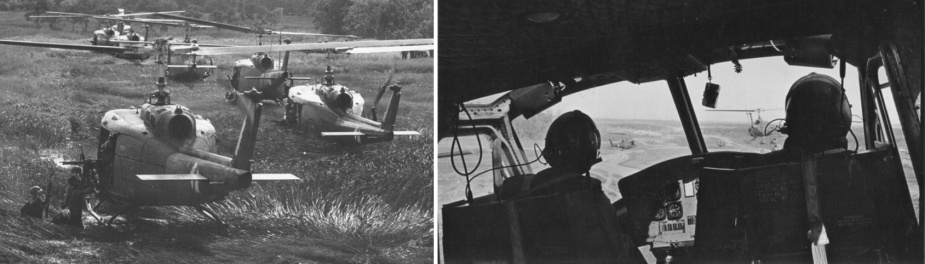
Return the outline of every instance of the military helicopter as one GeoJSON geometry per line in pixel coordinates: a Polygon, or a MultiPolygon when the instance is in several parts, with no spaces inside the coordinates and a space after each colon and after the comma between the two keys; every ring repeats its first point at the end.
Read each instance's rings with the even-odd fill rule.
{"type": "MultiPolygon", "coordinates": [[[[705,111],[726,112],[744,112],[748,118],[750,125],[748,129],[748,135],[752,137],[752,141],[759,137],[763,137],[768,135],[766,131],[766,125],[762,127],[762,124],[766,124],[761,117],[761,113],[765,111],[772,111],[783,110],[781,109],[771,109],[758,108],[754,109],[708,109],[705,111]],[[754,112],[757,118],[753,118],[753,114],[754,112]]],[[[775,121],[779,119],[775,119],[775,121]]]]}
{"type": "Polygon", "coordinates": [[[118,22],[93,32],[93,38],[89,41],[93,45],[98,45],[119,46],[118,41],[143,41],[148,39],[148,34],[149,24],[155,24],[169,26],[200,27],[200,25],[191,25],[181,20],[167,20],[137,18],[134,17],[153,15],[163,13],[181,13],[185,11],[142,12],[126,14],[124,9],[118,9],[120,13],[112,15],[95,15],[79,13],[60,12],[50,11],[45,12],[46,15],[40,15],[30,16],[30,18],[70,18],[79,17],[96,19],[102,21],[118,21],[118,22]],[[145,23],[145,33],[143,37],[135,33],[133,28],[129,25],[124,24],[124,22],[136,22],[145,23]]]}
{"type": "Polygon", "coordinates": [[[294,80],[309,80],[309,78],[292,76],[288,71],[288,51],[332,51],[340,53],[360,53],[393,52],[405,50],[415,50],[425,47],[433,47],[433,39],[412,39],[410,40],[380,40],[345,42],[312,43],[283,45],[219,47],[202,47],[188,52],[189,55],[207,56],[237,54],[253,54],[250,58],[234,61],[232,74],[227,77],[231,80],[231,86],[238,91],[246,91],[253,88],[261,92],[262,100],[273,100],[282,105],[284,99],[288,98],[288,90],[294,80]],[[286,52],[282,62],[278,63],[268,55],[274,52],[286,52]]]}
{"type": "MultiPolygon", "coordinates": [[[[510,170],[509,178],[495,178],[495,192],[477,197],[467,191],[442,204],[442,253],[445,263],[523,263],[546,262],[583,263],[733,263],[922,262],[925,210],[915,211],[913,199],[925,205],[925,197],[909,194],[913,189],[925,194],[925,156],[920,109],[915,108],[916,100],[922,100],[922,47],[921,34],[924,1],[864,1],[848,3],[835,1],[687,1],[651,3],[643,7],[619,1],[574,2],[514,0],[491,6],[475,1],[446,1],[438,6],[440,41],[438,104],[438,138],[457,138],[463,135],[490,135],[511,150],[480,173],[472,167],[458,174],[468,180],[482,173],[510,170]],[[605,195],[600,189],[503,199],[498,190],[513,177],[524,179],[521,190],[544,187],[528,184],[532,171],[511,120],[536,114],[582,91],[622,82],[639,84],[657,81],[667,88],[680,122],[689,151],[626,173],[605,166],[592,168],[619,187],[619,196],[609,209],[593,198],[605,195]],[[856,149],[834,149],[781,162],[772,155],[740,151],[725,151],[707,145],[685,77],[708,70],[709,65],[723,64],[736,71],[754,71],[773,76],[774,70],[748,66],[750,61],[759,58],[792,67],[837,68],[827,87],[858,96],[864,130],[856,149]],[[497,104],[476,106],[470,100],[505,92],[511,96],[497,104]],[[838,82],[850,71],[857,71],[858,83],[838,82]],[[903,144],[908,151],[911,166],[900,155],[903,144]],[[902,125],[894,129],[891,117],[902,125]]],[[[786,94],[789,83],[771,88],[786,94]]],[[[620,104],[607,104],[607,110],[620,111],[620,104]]],[[[634,90],[618,96],[639,98],[634,90]]]]}
{"type": "Polygon", "coordinates": [[[363,113],[364,101],[360,94],[336,83],[330,66],[328,66],[322,83],[311,85],[298,85],[290,88],[286,108],[285,120],[291,123],[299,122],[305,112],[302,107],[308,106],[306,117],[315,124],[323,124],[325,131],[320,134],[325,138],[332,138],[335,142],[350,144],[354,143],[361,144],[390,141],[395,136],[408,136],[421,135],[415,131],[393,131],[401,94],[401,86],[394,84],[390,85],[392,74],[380,88],[371,110],[371,120],[361,117],[363,113]],[[385,115],[381,123],[377,120],[376,107],[387,88],[392,92],[391,99],[385,115]]]}
{"type": "MultiPolygon", "coordinates": [[[[182,42],[174,41],[173,38],[165,38],[149,40],[148,35],[149,24],[155,24],[190,27],[199,27],[199,25],[192,25],[181,20],[172,21],[158,20],[147,20],[129,19],[124,17],[139,16],[157,14],[161,12],[126,13],[120,8],[120,14],[109,16],[98,16],[86,14],[59,12],[45,12],[50,15],[30,16],[35,18],[52,17],[83,17],[104,20],[115,20],[119,22],[114,25],[95,31],[89,45],[9,40],[0,40],[0,44],[63,49],[84,50],[112,55],[117,58],[133,61],[143,61],[153,56],[165,55],[170,57],[170,51],[187,50],[194,46],[190,41],[182,42]],[[137,34],[131,26],[123,23],[124,21],[145,23],[145,31],[144,36],[137,34]]],[[[182,67],[187,68],[212,69],[212,66],[199,66],[194,61],[182,67]]],[[[210,69],[206,72],[199,70],[197,76],[201,78],[212,74],[210,69]]],[[[174,78],[174,74],[168,74],[168,78],[182,80],[182,78],[174,78]]],[[[178,13],[184,11],[166,11],[166,13],[178,13]]],[[[181,66],[174,65],[167,68],[180,68],[181,66]]],[[[213,46],[225,46],[223,45],[210,45],[213,46]]],[[[196,71],[192,69],[188,71],[196,71]]]]}
{"type": "Polygon", "coordinates": [[[172,80],[183,81],[202,80],[211,76],[217,67],[211,58],[186,54],[190,51],[197,49],[201,46],[206,47],[229,47],[228,45],[202,44],[192,42],[181,42],[170,37],[163,39],[157,39],[153,41],[110,40],[111,43],[118,44],[118,46],[100,45],[87,45],[8,40],[0,40],[0,44],[9,45],[77,50],[81,50],[109,54],[117,58],[133,61],[143,61],[155,56],[155,64],[165,65],[164,76],[172,80]]]}
{"type": "Polygon", "coordinates": [[[105,202],[124,206],[122,210],[109,219],[110,224],[120,215],[131,209],[143,206],[191,206],[208,218],[217,222],[222,222],[218,214],[201,204],[222,200],[232,191],[248,188],[253,182],[277,180],[300,180],[292,174],[264,174],[251,172],[251,162],[255,147],[262,106],[259,102],[259,92],[252,91],[244,93],[232,92],[226,94],[226,100],[245,113],[244,122],[233,157],[216,155],[215,130],[210,121],[192,113],[188,108],[160,100],[150,99],[139,108],[110,110],[102,116],[100,127],[98,159],[65,163],[83,165],[85,172],[95,172],[88,176],[96,191],[95,196],[99,201],[96,206],[86,206],[92,215],[96,216],[94,208],[105,202]]]}
{"type": "Polygon", "coordinates": [[[418,39],[416,40],[392,40],[295,44],[276,46],[203,47],[189,53],[201,55],[216,55],[248,53],[255,53],[251,58],[236,61],[230,78],[232,88],[239,92],[254,89],[261,92],[261,99],[274,101],[281,105],[286,105],[286,115],[284,119],[292,123],[298,122],[302,117],[304,106],[308,106],[306,117],[313,122],[323,127],[322,136],[343,143],[371,143],[391,140],[394,135],[419,135],[413,131],[392,131],[397,110],[401,87],[389,84],[392,75],[380,89],[372,109],[372,119],[362,118],[365,100],[356,92],[334,82],[333,76],[323,84],[312,85],[292,86],[295,80],[311,80],[306,77],[294,77],[287,71],[289,51],[335,50],[345,53],[395,52],[405,50],[417,50],[423,47],[432,47],[433,39],[418,39]],[[380,124],[375,112],[375,105],[382,97],[386,89],[392,90],[392,100],[384,118],[380,124]],[[285,52],[282,63],[276,64],[268,54],[274,52],[285,52]]]}
{"type": "Polygon", "coordinates": [[[619,148],[623,150],[631,149],[635,147],[636,147],[635,140],[630,139],[630,140],[623,139],[620,142],[614,143],[612,139],[609,139],[610,146],[615,148],[619,148]]]}
{"type": "MultiPolygon", "coordinates": [[[[627,139],[628,138],[624,138],[619,141],[621,142],[614,143],[612,139],[608,139],[609,143],[612,148],[619,148],[623,150],[627,150],[636,147],[635,140],[631,138],[627,139]]],[[[612,132],[609,134],[614,134],[626,136],[626,133],[618,132],[612,132]]]]}

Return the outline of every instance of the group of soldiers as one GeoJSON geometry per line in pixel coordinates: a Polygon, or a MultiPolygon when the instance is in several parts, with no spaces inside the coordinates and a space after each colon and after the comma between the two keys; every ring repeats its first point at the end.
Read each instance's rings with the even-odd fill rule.
{"type": "Polygon", "coordinates": [[[69,225],[81,228],[83,227],[82,216],[86,195],[94,192],[93,186],[83,178],[83,169],[76,167],[71,170],[72,174],[68,179],[68,183],[65,195],[65,200],[63,204],[60,208],[64,209],[53,216],[51,211],[46,212],[50,201],[48,200],[44,190],[38,186],[34,186],[29,189],[31,198],[20,210],[22,216],[35,218],[39,219],[50,218],[53,223],[69,225]]]}

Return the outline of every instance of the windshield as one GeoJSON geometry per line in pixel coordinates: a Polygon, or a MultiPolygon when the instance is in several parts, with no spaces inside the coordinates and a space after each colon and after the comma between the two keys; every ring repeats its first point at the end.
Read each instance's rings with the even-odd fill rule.
{"type": "MultiPolygon", "coordinates": [[[[691,154],[679,117],[666,81],[657,81],[641,84],[623,82],[594,88],[564,97],[561,102],[530,119],[519,117],[511,122],[521,141],[528,161],[533,161],[540,149],[544,148],[546,131],[549,125],[559,114],[578,109],[591,116],[601,134],[601,162],[592,167],[591,174],[602,182],[606,194],[612,202],[621,198],[616,184],[622,178],[665,160],[691,154]]],[[[732,63],[719,63],[711,66],[712,81],[705,72],[689,76],[685,79],[708,152],[726,151],[764,153],[782,148],[787,136],[776,131],[785,115],[784,103],[787,92],[796,80],[813,72],[830,76],[840,81],[838,66],[831,69],[791,66],[786,64],[781,56],[740,61],[744,70],[737,74],[732,63]],[[701,101],[705,85],[709,81],[721,87],[715,109],[702,106],[701,101]]],[[[440,156],[438,162],[440,203],[444,204],[464,199],[466,179],[455,172],[450,157],[452,135],[439,143],[440,156]]],[[[861,111],[857,68],[847,64],[844,86],[853,114],[852,133],[847,134],[848,148],[852,150],[860,143],[859,152],[864,150],[864,130],[860,120],[861,111]]],[[[475,175],[492,167],[490,140],[483,136],[481,149],[474,136],[459,138],[465,154],[466,168],[475,175]],[[480,166],[474,169],[479,153],[483,154],[480,166]]],[[[472,180],[471,188],[475,198],[492,192],[492,172],[487,172],[472,180]]],[[[890,90],[884,90],[889,112],[896,122],[894,107],[888,95],[890,90]]],[[[541,160],[530,165],[534,173],[548,167],[541,160]]],[[[900,125],[894,124],[893,128],[898,141],[903,140],[900,125]]],[[[908,178],[915,182],[911,166],[903,166],[908,178]]],[[[457,150],[455,158],[457,170],[464,170],[457,150]]],[[[494,96],[475,101],[486,104],[498,97],[494,96]]],[[[907,152],[903,141],[898,146],[901,153],[907,152]]],[[[904,165],[910,164],[908,155],[902,155],[904,165]]],[[[917,195],[916,186],[910,186],[913,196],[917,195]]],[[[880,82],[887,82],[884,75],[880,82]]]]}

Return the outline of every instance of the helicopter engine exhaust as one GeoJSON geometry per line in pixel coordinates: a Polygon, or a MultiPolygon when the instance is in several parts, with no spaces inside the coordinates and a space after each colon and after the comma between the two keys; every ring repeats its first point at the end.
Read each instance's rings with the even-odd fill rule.
{"type": "Polygon", "coordinates": [[[186,110],[178,106],[173,109],[155,109],[156,106],[151,106],[146,112],[149,117],[144,117],[148,120],[152,120],[151,124],[153,128],[156,137],[172,142],[183,142],[196,138],[196,125],[194,117],[186,110]]]}
{"type": "Polygon", "coordinates": [[[274,67],[274,63],[273,59],[272,59],[264,53],[260,53],[256,54],[251,57],[251,61],[254,66],[254,67],[264,70],[262,71],[272,70],[274,67]]]}
{"type": "Polygon", "coordinates": [[[326,96],[329,102],[335,102],[334,106],[338,109],[345,111],[353,107],[353,97],[351,93],[344,88],[339,89],[334,89],[327,92],[325,96],[326,96]]]}
{"type": "Polygon", "coordinates": [[[184,138],[188,136],[189,132],[193,130],[193,121],[189,117],[182,115],[178,115],[173,117],[169,120],[168,127],[169,136],[172,138],[176,138],[180,139],[184,138]]]}

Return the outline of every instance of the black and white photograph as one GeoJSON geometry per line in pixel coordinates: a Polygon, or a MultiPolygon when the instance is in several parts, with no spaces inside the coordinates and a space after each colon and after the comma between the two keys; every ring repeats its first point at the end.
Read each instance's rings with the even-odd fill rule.
{"type": "Polygon", "coordinates": [[[922,119],[923,1],[866,1],[648,1],[460,0],[438,2],[437,65],[437,262],[442,263],[923,263],[922,189],[925,164],[922,119]]]}
{"type": "Polygon", "coordinates": [[[434,2],[425,0],[0,0],[0,183],[0,263],[434,263],[434,141],[435,47],[434,2]]]}

